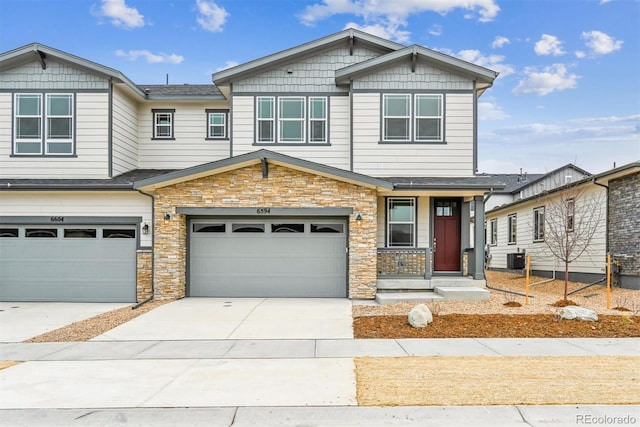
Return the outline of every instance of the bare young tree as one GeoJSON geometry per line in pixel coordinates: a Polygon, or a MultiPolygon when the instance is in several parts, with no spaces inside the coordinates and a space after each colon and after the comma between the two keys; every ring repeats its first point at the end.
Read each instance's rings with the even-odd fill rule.
{"type": "Polygon", "coordinates": [[[589,191],[589,184],[584,183],[569,184],[543,194],[540,198],[540,204],[543,208],[542,213],[543,218],[540,218],[540,210],[534,216],[534,235],[537,231],[553,256],[564,265],[564,301],[568,299],[569,265],[588,252],[594,243],[594,238],[599,228],[605,229],[605,199],[601,191],[589,191]]]}

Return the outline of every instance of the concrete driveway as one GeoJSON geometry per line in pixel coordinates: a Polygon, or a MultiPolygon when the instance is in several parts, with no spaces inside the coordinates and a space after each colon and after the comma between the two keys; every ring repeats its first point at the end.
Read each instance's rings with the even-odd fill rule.
{"type": "Polygon", "coordinates": [[[92,341],[174,340],[248,339],[252,340],[269,339],[334,339],[353,338],[351,303],[349,299],[291,298],[185,298],[159,307],[97,337],[92,341]]]}
{"type": "Polygon", "coordinates": [[[0,342],[20,342],[49,331],[54,330],[74,322],[80,321],[111,310],[131,305],[130,303],[67,303],[45,302],[0,302],[0,342]]]}

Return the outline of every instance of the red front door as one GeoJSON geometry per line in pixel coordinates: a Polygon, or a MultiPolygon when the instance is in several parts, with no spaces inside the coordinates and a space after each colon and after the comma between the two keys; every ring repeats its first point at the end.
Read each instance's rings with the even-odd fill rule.
{"type": "Polygon", "coordinates": [[[434,235],[435,237],[433,245],[434,255],[434,272],[442,271],[446,272],[455,271],[460,271],[460,202],[456,200],[435,200],[434,223],[434,235]]]}

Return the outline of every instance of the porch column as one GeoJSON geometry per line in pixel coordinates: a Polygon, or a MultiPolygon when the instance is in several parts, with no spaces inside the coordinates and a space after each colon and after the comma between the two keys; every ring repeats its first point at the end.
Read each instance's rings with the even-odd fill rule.
{"type": "Polygon", "coordinates": [[[484,225],[485,217],[484,196],[474,196],[475,208],[475,233],[474,237],[475,245],[474,243],[475,251],[474,249],[475,270],[473,273],[473,279],[480,280],[485,279],[484,272],[484,259],[485,237],[484,225]]]}

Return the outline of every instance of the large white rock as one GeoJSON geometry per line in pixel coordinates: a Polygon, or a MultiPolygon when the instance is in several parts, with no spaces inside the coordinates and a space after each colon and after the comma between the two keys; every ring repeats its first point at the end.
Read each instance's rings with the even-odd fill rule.
{"type": "Polygon", "coordinates": [[[576,306],[567,306],[562,309],[559,314],[561,319],[566,320],[571,320],[594,321],[598,321],[598,316],[596,312],[592,310],[576,306]]]}
{"type": "Polygon", "coordinates": [[[408,315],[408,321],[411,326],[415,328],[422,328],[426,326],[433,321],[432,314],[430,310],[427,306],[423,304],[419,304],[412,308],[408,315]]]}

